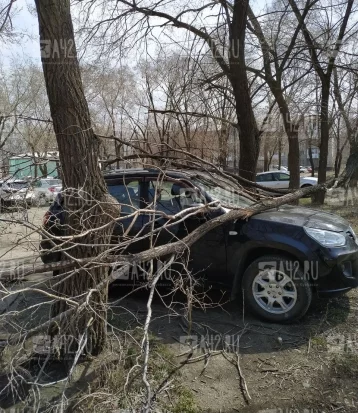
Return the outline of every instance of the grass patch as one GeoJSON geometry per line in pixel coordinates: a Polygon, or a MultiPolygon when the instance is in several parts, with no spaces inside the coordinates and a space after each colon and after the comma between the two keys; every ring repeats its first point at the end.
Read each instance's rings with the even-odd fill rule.
{"type": "Polygon", "coordinates": [[[177,400],[173,407],[170,411],[173,413],[198,413],[199,411],[198,407],[197,407],[194,399],[193,394],[189,389],[182,387],[177,389],[177,400]]]}
{"type": "Polygon", "coordinates": [[[316,348],[327,350],[327,341],[325,337],[323,336],[313,336],[315,337],[311,337],[311,345],[314,347],[318,347],[316,348]]]}
{"type": "Polygon", "coordinates": [[[299,204],[300,206],[304,206],[311,207],[312,206],[312,202],[310,197],[306,197],[308,198],[300,198],[299,200],[299,204]]]}

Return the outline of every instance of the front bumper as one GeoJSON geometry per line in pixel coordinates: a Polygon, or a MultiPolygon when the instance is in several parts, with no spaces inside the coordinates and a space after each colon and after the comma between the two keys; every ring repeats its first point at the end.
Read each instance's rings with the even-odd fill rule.
{"type": "Polygon", "coordinates": [[[317,293],[322,296],[334,296],[342,294],[353,288],[358,288],[358,249],[354,247],[355,251],[345,252],[337,252],[337,256],[335,260],[326,260],[330,270],[322,277],[318,277],[315,281],[317,293]]]}
{"type": "Polygon", "coordinates": [[[22,206],[26,204],[28,205],[32,205],[35,199],[34,195],[29,195],[31,194],[24,196],[13,196],[5,197],[1,198],[2,203],[7,206],[13,206],[20,205],[22,206]]]}

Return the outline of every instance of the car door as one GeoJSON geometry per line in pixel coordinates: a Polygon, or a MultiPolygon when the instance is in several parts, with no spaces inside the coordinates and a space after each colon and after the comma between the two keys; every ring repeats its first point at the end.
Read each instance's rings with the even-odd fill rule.
{"type": "Polygon", "coordinates": [[[288,189],[289,187],[290,175],[284,172],[278,172],[273,174],[274,176],[274,178],[277,183],[277,184],[275,187],[282,189],[288,189]]]}
{"type": "Polygon", "coordinates": [[[142,196],[142,179],[137,177],[123,177],[121,178],[107,179],[106,181],[109,193],[121,204],[121,210],[119,219],[115,226],[113,233],[113,243],[122,243],[123,246],[122,253],[135,253],[143,250],[143,246],[140,241],[133,241],[133,238],[139,234],[142,228],[142,215],[134,213],[144,206],[141,196],[142,196]],[[129,246],[123,245],[127,243],[129,246]]]}
{"type": "Polygon", "coordinates": [[[273,178],[272,173],[262,173],[264,174],[257,175],[256,180],[257,183],[263,186],[270,187],[274,187],[276,186],[276,182],[273,178]]]}
{"type": "MultiPolygon", "coordinates": [[[[182,219],[182,214],[177,220],[170,218],[181,213],[186,209],[206,202],[205,196],[188,182],[184,182],[168,178],[160,181],[154,177],[152,178],[146,178],[145,189],[146,187],[146,201],[149,209],[156,211],[143,216],[143,227],[147,227],[148,234],[153,227],[156,235],[152,237],[153,246],[162,245],[182,239],[208,220],[223,212],[222,210],[210,213],[210,215],[201,213],[182,219]]],[[[188,268],[194,275],[215,280],[226,276],[226,243],[225,230],[220,226],[208,232],[204,236],[191,246],[189,254],[185,254],[181,257],[182,263],[178,271],[183,271],[183,265],[188,258],[188,268]]]]}

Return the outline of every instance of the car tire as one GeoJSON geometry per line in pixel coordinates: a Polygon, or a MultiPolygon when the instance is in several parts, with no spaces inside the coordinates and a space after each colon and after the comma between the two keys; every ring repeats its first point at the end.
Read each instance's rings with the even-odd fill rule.
{"type": "Polygon", "coordinates": [[[280,323],[296,320],[304,316],[310,306],[312,299],[312,291],[308,277],[303,272],[298,262],[284,256],[274,255],[265,255],[252,262],[247,268],[243,276],[242,285],[245,303],[251,311],[261,318],[267,321],[280,323]]]}

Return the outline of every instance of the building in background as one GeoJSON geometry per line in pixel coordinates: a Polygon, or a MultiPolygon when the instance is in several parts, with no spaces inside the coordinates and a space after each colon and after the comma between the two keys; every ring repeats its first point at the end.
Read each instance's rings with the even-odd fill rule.
{"type": "Polygon", "coordinates": [[[29,177],[34,178],[45,177],[49,176],[54,177],[59,177],[59,159],[57,151],[52,151],[43,154],[39,153],[39,154],[35,156],[30,153],[21,154],[13,156],[8,159],[8,169],[7,174],[20,179],[21,178],[29,177]]]}

